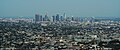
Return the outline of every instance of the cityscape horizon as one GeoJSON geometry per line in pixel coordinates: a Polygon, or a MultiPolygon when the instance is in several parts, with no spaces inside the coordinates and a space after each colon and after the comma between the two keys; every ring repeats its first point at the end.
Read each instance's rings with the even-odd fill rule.
{"type": "Polygon", "coordinates": [[[120,0],[0,0],[0,50],[120,50],[120,0]]]}
{"type": "MultiPolygon", "coordinates": [[[[69,17],[73,17],[71,16],[75,17],[79,17],[84,18],[89,17],[87,18],[91,17],[102,18],[120,18],[120,16],[78,16],[68,15],[66,12],[66,16],[69,17]]],[[[0,18],[34,18],[35,13],[34,15],[33,13],[33,16],[13,16],[15,15],[11,16],[0,16],[0,18]]],[[[49,16],[49,12],[48,15],[49,17],[53,16],[57,14],[60,14],[61,16],[65,13],[57,13],[50,15],[49,16]]],[[[47,13],[41,14],[41,13],[37,13],[35,14],[43,15],[43,16],[47,13]]]]}

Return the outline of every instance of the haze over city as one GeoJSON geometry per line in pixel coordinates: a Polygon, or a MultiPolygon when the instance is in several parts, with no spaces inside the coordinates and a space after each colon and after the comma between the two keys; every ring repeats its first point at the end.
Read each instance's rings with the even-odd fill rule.
{"type": "Polygon", "coordinates": [[[57,13],[60,14],[66,13],[69,16],[75,16],[79,17],[81,16],[86,17],[97,16],[112,17],[110,16],[120,17],[120,0],[0,0],[0,17],[7,16],[7,17],[12,16],[22,16],[24,17],[29,16],[34,17],[34,14],[37,14],[35,13],[43,15],[47,12],[48,12],[48,15],[51,16],[57,14],[57,13]]]}
{"type": "Polygon", "coordinates": [[[120,0],[0,0],[0,50],[120,50],[120,0]]]}

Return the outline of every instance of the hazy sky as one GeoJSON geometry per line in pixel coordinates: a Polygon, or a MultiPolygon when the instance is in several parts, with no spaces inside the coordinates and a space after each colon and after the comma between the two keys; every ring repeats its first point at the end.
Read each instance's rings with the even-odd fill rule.
{"type": "Polygon", "coordinates": [[[69,16],[73,15],[74,16],[120,16],[120,0],[0,0],[0,16],[35,16],[33,15],[37,13],[38,14],[44,15],[47,11],[49,16],[54,15],[58,13],[61,15],[64,13],[65,13],[69,16]]]}

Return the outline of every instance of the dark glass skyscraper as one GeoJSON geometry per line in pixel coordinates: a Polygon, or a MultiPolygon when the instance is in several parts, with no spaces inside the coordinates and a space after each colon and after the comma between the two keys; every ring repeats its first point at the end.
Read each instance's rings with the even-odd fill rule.
{"type": "Polygon", "coordinates": [[[43,18],[41,14],[39,18],[41,22],[42,20],[43,22],[43,18]]]}
{"type": "Polygon", "coordinates": [[[64,19],[64,17],[62,16],[60,16],[60,21],[63,21],[64,19]]]}
{"type": "Polygon", "coordinates": [[[35,22],[39,22],[40,20],[40,15],[39,14],[35,14],[35,22]]]}
{"type": "Polygon", "coordinates": [[[35,15],[35,22],[39,22],[44,20],[43,19],[42,15],[36,14],[35,15]]]}
{"type": "Polygon", "coordinates": [[[74,21],[74,17],[72,15],[72,21],[74,21]]]}
{"type": "Polygon", "coordinates": [[[56,21],[59,21],[59,14],[57,14],[56,17],[56,21]]]}
{"type": "Polygon", "coordinates": [[[53,20],[54,23],[56,21],[56,17],[54,16],[52,16],[53,20]]]}

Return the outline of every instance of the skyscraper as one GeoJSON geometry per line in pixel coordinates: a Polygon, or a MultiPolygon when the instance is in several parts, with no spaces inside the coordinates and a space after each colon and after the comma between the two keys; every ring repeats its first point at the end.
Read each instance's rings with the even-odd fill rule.
{"type": "Polygon", "coordinates": [[[41,22],[42,20],[43,22],[43,18],[41,14],[39,18],[41,22]]]}
{"type": "Polygon", "coordinates": [[[74,21],[74,17],[72,15],[72,21],[74,21]]]}
{"type": "Polygon", "coordinates": [[[39,22],[40,20],[40,15],[39,14],[35,14],[35,22],[39,22]]]}
{"type": "Polygon", "coordinates": [[[39,22],[44,20],[43,19],[42,15],[36,14],[35,15],[35,22],[39,22]]]}
{"type": "Polygon", "coordinates": [[[46,12],[44,20],[47,21],[49,20],[47,12],[46,12]]]}
{"type": "Polygon", "coordinates": [[[60,16],[60,21],[63,21],[64,20],[63,16],[60,16]]]}
{"type": "Polygon", "coordinates": [[[56,21],[59,21],[59,14],[57,14],[56,17],[56,21]]]}
{"type": "Polygon", "coordinates": [[[53,20],[54,23],[56,21],[56,17],[54,16],[52,16],[53,20]]]}
{"type": "Polygon", "coordinates": [[[63,15],[64,21],[66,21],[66,17],[67,19],[65,12],[63,15]]]}

